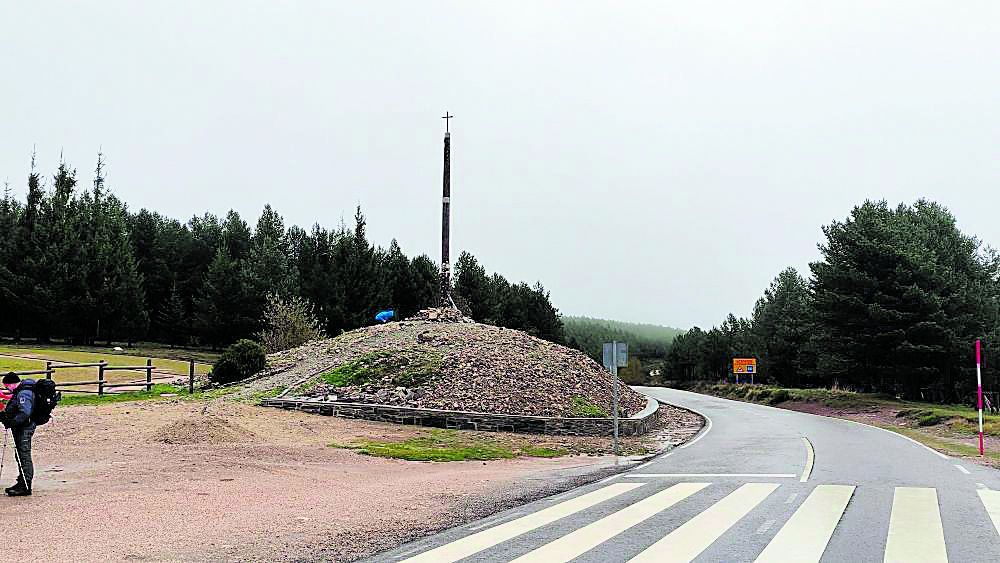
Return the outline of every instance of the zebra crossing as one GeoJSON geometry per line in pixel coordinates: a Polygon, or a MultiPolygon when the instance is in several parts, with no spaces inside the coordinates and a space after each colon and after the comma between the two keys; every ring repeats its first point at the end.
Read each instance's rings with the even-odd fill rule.
{"type": "MultiPolygon", "coordinates": [[[[497,525],[486,528],[405,559],[413,563],[427,562],[444,563],[468,559],[525,563],[553,563],[566,562],[597,553],[601,546],[624,538],[653,519],[661,518],[715,490],[722,498],[711,497],[710,504],[685,518],[671,523],[656,540],[634,553],[602,554],[600,560],[669,563],[691,562],[703,554],[781,489],[783,484],[771,482],[676,482],[664,488],[651,482],[615,482],[497,525]],[[545,527],[569,525],[582,524],[553,539],[539,530],[545,527]],[[505,551],[505,546],[519,542],[520,548],[505,551]]],[[[817,562],[822,559],[853,498],[865,494],[865,487],[837,484],[822,484],[794,490],[788,501],[803,493],[805,499],[789,514],[764,547],[753,547],[753,553],[737,560],[760,563],[817,562]]],[[[888,510],[888,530],[884,537],[884,563],[948,562],[947,546],[937,489],[927,487],[893,486],[891,503],[888,510]]],[[[976,490],[984,512],[979,516],[988,520],[1000,535],[1000,491],[976,490]]],[[[963,537],[949,537],[949,541],[963,541],[963,537]]],[[[1000,560],[1000,552],[995,559],[988,556],[984,561],[1000,560]]]]}

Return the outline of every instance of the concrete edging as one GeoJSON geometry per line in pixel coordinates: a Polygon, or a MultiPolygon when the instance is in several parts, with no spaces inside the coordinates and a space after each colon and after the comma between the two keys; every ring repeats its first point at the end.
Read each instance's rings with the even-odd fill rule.
{"type": "MultiPolygon", "coordinates": [[[[550,417],[498,414],[359,403],[348,403],[303,399],[273,398],[262,400],[261,406],[303,411],[330,416],[433,427],[472,430],[518,432],[557,435],[611,436],[613,432],[613,420],[608,418],[590,418],[550,417]]],[[[642,435],[649,431],[659,407],[658,400],[648,397],[646,408],[631,417],[619,419],[619,433],[623,436],[642,435]]]]}

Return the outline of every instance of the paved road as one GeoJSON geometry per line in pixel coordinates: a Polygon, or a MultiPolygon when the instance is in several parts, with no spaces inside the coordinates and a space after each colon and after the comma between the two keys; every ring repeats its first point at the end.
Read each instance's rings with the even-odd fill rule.
{"type": "Polygon", "coordinates": [[[694,441],[621,475],[420,540],[378,557],[377,561],[448,562],[453,561],[584,562],[650,561],[665,562],[925,562],[1000,563],[1000,472],[947,457],[893,433],[855,423],[667,389],[639,388],[644,394],[703,413],[711,422],[694,441]]]}

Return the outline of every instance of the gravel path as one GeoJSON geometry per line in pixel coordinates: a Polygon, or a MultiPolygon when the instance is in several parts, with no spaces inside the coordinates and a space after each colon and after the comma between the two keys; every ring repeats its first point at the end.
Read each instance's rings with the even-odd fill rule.
{"type": "MultiPolygon", "coordinates": [[[[327,445],[359,439],[394,440],[415,436],[424,429],[261,408],[231,401],[194,402],[162,401],[58,409],[52,423],[39,429],[35,437],[37,471],[34,496],[22,499],[0,498],[4,524],[25,537],[45,533],[59,540],[34,544],[33,561],[171,560],[188,561],[349,561],[387,549],[408,540],[601,477],[614,470],[609,456],[573,456],[555,459],[522,458],[489,462],[423,463],[373,458],[327,445]]],[[[607,449],[603,439],[579,439],[583,441],[607,449]]],[[[7,466],[3,478],[14,480],[7,466]]]]}

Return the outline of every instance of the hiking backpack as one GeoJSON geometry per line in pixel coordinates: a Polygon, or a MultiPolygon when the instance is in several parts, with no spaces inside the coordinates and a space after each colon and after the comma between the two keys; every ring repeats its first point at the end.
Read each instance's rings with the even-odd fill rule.
{"type": "MultiPolygon", "coordinates": [[[[57,391],[54,381],[47,379],[41,379],[27,385],[23,384],[17,388],[17,392],[24,390],[29,390],[34,392],[34,400],[30,420],[37,425],[44,425],[50,421],[52,411],[61,399],[61,392],[57,391]]],[[[15,397],[11,399],[12,403],[16,398],[16,392],[15,397]]]]}

